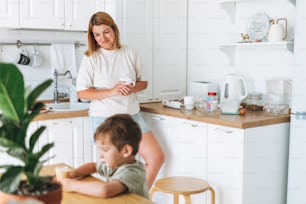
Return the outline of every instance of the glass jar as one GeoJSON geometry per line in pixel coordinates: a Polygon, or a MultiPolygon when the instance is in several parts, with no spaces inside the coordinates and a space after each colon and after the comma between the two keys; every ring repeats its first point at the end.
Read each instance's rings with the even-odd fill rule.
{"type": "Polygon", "coordinates": [[[258,111],[263,111],[263,109],[265,102],[264,104],[263,94],[259,93],[250,93],[247,98],[245,102],[246,104],[246,108],[247,110],[258,111]]]}

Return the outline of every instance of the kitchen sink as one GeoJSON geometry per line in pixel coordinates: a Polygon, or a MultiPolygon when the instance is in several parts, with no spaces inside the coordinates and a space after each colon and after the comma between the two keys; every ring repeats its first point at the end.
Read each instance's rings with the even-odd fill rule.
{"type": "Polygon", "coordinates": [[[77,102],[72,103],[68,102],[62,102],[60,103],[49,103],[45,104],[45,106],[49,111],[62,112],[79,111],[85,110],[89,109],[89,103],[77,102]]]}

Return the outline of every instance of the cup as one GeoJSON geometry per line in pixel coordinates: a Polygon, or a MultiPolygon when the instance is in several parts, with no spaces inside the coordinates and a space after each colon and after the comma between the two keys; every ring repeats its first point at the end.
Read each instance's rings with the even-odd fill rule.
{"type": "Polygon", "coordinates": [[[134,87],[135,85],[135,81],[132,80],[132,79],[125,77],[120,77],[120,81],[122,81],[124,85],[128,85],[134,87]]]}
{"type": "Polygon", "coordinates": [[[42,56],[39,51],[34,44],[34,51],[31,57],[30,66],[33,67],[38,67],[43,63],[43,59],[42,56]]]}
{"type": "Polygon", "coordinates": [[[192,96],[184,96],[183,100],[184,98],[184,107],[185,109],[190,110],[194,108],[194,97],[192,96]]]}
{"type": "Polygon", "coordinates": [[[59,180],[64,179],[62,178],[67,178],[69,170],[70,169],[66,166],[62,166],[64,167],[56,167],[55,169],[56,179],[59,180]]]}
{"type": "Polygon", "coordinates": [[[17,61],[18,64],[23,65],[27,65],[29,64],[31,60],[30,59],[27,55],[26,51],[22,48],[19,54],[17,61]]]}

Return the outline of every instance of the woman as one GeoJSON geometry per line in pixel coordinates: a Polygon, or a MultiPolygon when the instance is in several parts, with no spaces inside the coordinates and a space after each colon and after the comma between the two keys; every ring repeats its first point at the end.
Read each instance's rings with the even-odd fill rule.
{"type": "Polygon", "coordinates": [[[142,132],[142,139],[140,144],[139,153],[145,161],[147,175],[146,177],[149,189],[157,176],[159,170],[165,159],[164,153],[155,137],[143,119],[140,114],[140,108],[137,99],[136,93],[147,88],[147,81],[141,81],[142,69],[139,56],[131,49],[120,44],[119,29],[110,15],[104,12],[98,12],[93,14],[90,20],[88,30],[88,48],[82,60],[77,80],[77,91],[79,99],[91,100],[89,112],[94,130],[108,117],[114,114],[121,113],[127,113],[132,115],[133,119],[137,121],[141,128],[142,132]]]}

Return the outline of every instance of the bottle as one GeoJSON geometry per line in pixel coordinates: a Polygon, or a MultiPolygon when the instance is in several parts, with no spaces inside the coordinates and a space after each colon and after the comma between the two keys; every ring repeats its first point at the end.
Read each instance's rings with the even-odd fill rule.
{"type": "Polygon", "coordinates": [[[69,100],[71,103],[75,103],[78,102],[78,99],[76,91],[76,80],[74,79],[72,79],[72,84],[69,91],[70,91],[69,100]]]}
{"type": "Polygon", "coordinates": [[[207,96],[206,109],[208,111],[216,111],[218,106],[218,99],[217,92],[208,92],[207,96]]]}

